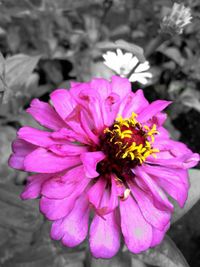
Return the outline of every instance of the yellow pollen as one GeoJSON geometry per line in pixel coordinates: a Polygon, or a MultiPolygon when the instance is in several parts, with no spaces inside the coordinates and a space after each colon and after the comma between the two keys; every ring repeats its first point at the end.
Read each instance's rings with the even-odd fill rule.
{"type": "Polygon", "coordinates": [[[136,120],[137,114],[133,113],[130,118],[122,118],[122,116],[118,117],[112,127],[113,128],[105,128],[104,133],[108,135],[108,142],[116,146],[115,153],[115,157],[123,159],[128,159],[134,162],[134,160],[140,164],[144,162],[149,155],[156,157],[156,153],[158,153],[160,149],[153,148],[152,144],[154,143],[155,139],[155,135],[159,133],[156,128],[156,123],[151,127],[146,125],[142,125],[136,120]]]}

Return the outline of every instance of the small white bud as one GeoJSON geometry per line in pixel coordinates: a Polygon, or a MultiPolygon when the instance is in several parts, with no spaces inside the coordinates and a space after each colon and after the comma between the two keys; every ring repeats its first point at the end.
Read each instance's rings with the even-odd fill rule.
{"type": "Polygon", "coordinates": [[[182,34],[183,30],[184,29],[186,25],[190,24],[192,19],[191,13],[191,9],[189,7],[185,7],[183,4],[174,3],[174,4],[170,13],[170,14],[164,17],[161,23],[161,32],[169,34],[173,36],[175,34],[182,34]]]}

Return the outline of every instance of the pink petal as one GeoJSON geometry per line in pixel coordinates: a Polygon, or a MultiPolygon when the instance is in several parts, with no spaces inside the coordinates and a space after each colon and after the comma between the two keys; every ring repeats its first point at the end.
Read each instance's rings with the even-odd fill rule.
{"type": "Polygon", "coordinates": [[[169,228],[170,227],[170,223],[168,223],[162,231],[157,229],[153,227],[152,229],[153,233],[152,231],[153,235],[152,235],[153,237],[152,238],[151,247],[154,247],[160,244],[165,236],[166,232],[169,228]]]}
{"type": "Polygon", "coordinates": [[[79,245],[82,241],[86,238],[88,230],[89,210],[88,202],[84,195],[77,199],[77,200],[72,210],[67,216],[63,218],[61,223],[59,224],[54,224],[52,225],[51,234],[52,238],[57,239],[58,237],[62,238],[62,242],[65,246],[72,247],[79,245]]]}
{"type": "Polygon", "coordinates": [[[157,129],[159,133],[156,137],[156,141],[157,140],[161,138],[162,140],[162,138],[166,138],[169,139],[170,138],[170,134],[169,133],[164,127],[161,126],[157,128],[157,129]]]}
{"type": "Polygon", "coordinates": [[[55,144],[49,147],[48,146],[48,150],[53,152],[55,154],[62,157],[71,156],[77,156],[83,153],[88,151],[88,147],[76,144],[74,144],[70,142],[66,143],[68,142],[66,140],[65,144],[55,144]]]}
{"type": "Polygon", "coordinates": [[[162,126],[164,122],[165,122],[167,118],[167,114],[165,113],[160,112],[156,114],[152,119],[152,124],[156,124],[158,128],[159,127],[162,126]]]}
{"type": "Polygon", "coordinates": [[[89,90],[90,89],[85,89],[80,92],[79,97],[81,100],[82,105],[87,109],[93,119],[94,124],[95,128],[96,131],[99,132],[104,128],[104,124],[103,120],[101,107],[102,103],[100,95],[97,92],[89,90]]]}
{"type": "Polygon", "coordinates": [[[103,197],[103,199],[107,199],[99,203],[99,208],[97,205],[95,206],[96,210],[97,213],[102,216],[111,212],[118,206],[118,192],[116,182],[115,180],[111,175],[110,180],[111,178],[111,183],[110,187],[112,188],[107,188],[107,190],[104,190],[103,197]]]}
{"type": "Polygon", "coordinates": [[[69,168],[79,164],[81,163],[80,159],[81,158],[77,156],[65,157],[60,157],[51,152],[50,152],[43,148],[38,148],[27,156],[26,157],[24,161],[24,166],[26,171],[44,173],[55,173],[69,168]]]}
{"type": "Polygon", "coordinates": [[[70,170],[65,174],[61,175],[57,174],[54,178],[49,180],[43,185],[42,190],[42,195],[46,196],[48,198],[60,199],[68,197],[73,194],[78,192],[78,194],[84,190],[90,181],[90,179],[85,178],[85,175],[83,170],[83,166],[79,166],[70,170]]]}
{"type": "Polygon", "coordinates": [[[123,101],[120,108],[121,112],[119,113],[125,118],[129,118],[132,114],[134,112],[138,114],[139,113],[147,106],[148,106],[148,102],[144,96],[143,91],[140,89],[133,93],[134,92],[129,93],[125,99],[123,101]]]}
{"type": "Polygon", "coordinates": [[[99,95],[103,98],[101,99],[106,99],[111,92],[111,89],[110,82],[107,81],[107,80],[100,78],[96,78],[91,80],[90,85],[91,89],[99,93],[99,95]]]}
{"type": "Polygon", "coordinates": [[[54,130],[58,130],[64,127],[66,127],[66,125],[53,108],[48,104],[37,99],[34,99],[31,103],[30,107],[27,110],[27,112],[33,116],[41,125],[47,128],[54,130]]]}
{"type": "Polygon", "coordinates": [[[82,85],[82,83],[80,82],[71,81],[70,84],[71,90],[73,89],[71,88],[82,85]]]}
{"type": "MultiPolygon", "coordinates": [[[[170,158],[174,156],[177,157],[179,157],[183,155],[184,154],[192,153],[190,149],[184,144],[180,142],[172,140],[171,140],[168,138],[157,138],[157,136],[154,145],[157,148],[161,151],[169,151],[171,154],[170,158]]],[[[157,155],[159,159],[160,157],[160,155],[163,155],[159,153],[159,154],[157,155]]]]}
{"type": "Polygon", "coordinates": [[[100,208],[101,201],[106,187],[107,183],[106,179],[102,177],[100,177],[95,184],[91,187],[87,193],[88,199],[88,200],[97,211],[99,207],[100,208]]]}
{"type": "Polygon", "coordinates": [[[54,221],[52,224],[50,235],[53,240],[60,240],[63,236],[63,227],[62,229],[61,225],[63,221],[63,219],[59,219],[59,220],[54,221]]]}
{"type": "Polygon", "coordinates": [[[81,106],[79,105],[77,105],[75,109],[70,113],[66,119],[66,122],[68,126],[72,129],[74,133],[78,134],[81,138],[81,142],[84,143],[91,143],[91,142],[83,128],[82,124],[81,123],[81,106]]]}
{"type": "Polygon", "coordinates": [[[144,109],[141,111],[137,118],[140,123],[146,122],[147,121],[157,114],[159,112],[166,108],[171,102],[169,101],[162,100],[158,100],[156,101],[155,101],[150,104],[144,109]]]}
{"type": "Polygon", "coordinates": [[[74,98],[81,108],[81,111],[83,108],[86,112],[90,113],[89,114],[92,118],[95,128],[95,129],[97,132],[101,131],[104,127],[102,114],[101,107],[102,103],[102,99],[101,94],[100,94],[96,91],[92,90],[89,83],[87,85],[85,82],[84,86],[76,86],[71,92],[74,98]]]}
{"type": "Polygon", "coordinates": [[[21,128],[20,128],[17,134],[18,134],[18,137],[28,142],[37,146],[46,147],[56,144],[55,139],[54,141],[51,137],[51,134],[52,133],[41,130],[26,126],[21,128]]]}
{"type": "Polygon", "coordinates": [[[84,167],[85,175],[89,178],[94,178],[98,176],[99,176],[99,174],[96,170],[97,164],[105,158],[105,154],[104,153],[100,151],[95,151],[97,152],[88,152],[82,153],[80,157],[84,167]]]}
{"type": "Polygon", "coordinates": [[[52,101],[53,105],[55,108],[57,112],[63,120],[71,113],[75,106],[75,104],[72,97],[69,92],[65,89],[58,89],[51,93],[50,97],[52,101]]]}
{"type": "Polygon", "coordinates": [[[76,196],[72,196],[62,199],[50,199],[43,196],[40,201],[40,211],[50,220],[57,220],[62,218],[66,216],[70,213],[74,206],[76,198],[74,197],[76,196]]]}
{"type": "Polygon", "coordinates": [[[95,216],[91,224],[90,229],[90,235],[89,240],[90,244],[90,248],[92,255],[96,258],[110,258],[114,256],[118,251],[120,247],[120,231],[119,226],[117,220],[117,215],[116,211],[114,211],[104,216],[104,219],[95,214],[95,216]]]}
{"type": "Polygon", "coordinates": [[[158,230],[163,230],[166,225],[169,221],[171,216],[171,213],[167,211],[162,211],[156,208],[153,203],[151,196],[146,192],[145,192],[139,188],[139,187],[132,183],[129,183],[132,193],[146,221],[150,224],[156,228],[160,229],[158,230]]]}
{"type": "Polygon", "coordinates": [[[15,154],[12,154],[9,158],[8,163],[10,167],[18,170],[24,170],[24,156],[20,156],[15,154]]]}
{"type": "Polygon", "coordinates": [[[103,121],[104,121],[104,125],[109,126],[111,126],[116,118],[119,114],[119,110],[121,102],[120,97],[119,95],[115,93],[111,93],[104,101],[103,100],[101,106],[103,121]]]}
{"type": "Polygon", "coordinates": [[[118,76],[112,76],[111,80],[111,84],[112,92],[113,92],[119,95],[121,98],[122,99],[128,95],[131,91],[131,84],[127,78],[123,78],[118,76]]]}
{"type": "Polygon", "coordinates": [[[17,155],[24,156],[24,157],[30,153],[37,148],[37,146],[30,144],[25,141],[20,139],[17,139],[12,142],[12,149],[13,153],[15,153],[17,155]]]}
{"type": "MultiPolygon", "coordinates": [[[[43,212],[48,219],[53,220],[57,220],[62,218],[66,216],[70,213],[74,206],[76,199],[83,193],[87,186],[89,181],[88,179],[82,179],[80,183],[75,187],[74,188],[73,192],[71,193],[69,197],[66,197],[62,199],[53,199],[45,197],[45,196],[42,197],[40,203],[40,208],[41,212],[43,212]]],[[[73,179],[74,178],[76,181],[76,177],[70,177],[73,179]]],[[[56,195],[56,198],[59,196],[57,195],[56,195]]]]}
{"type": "Polygon", "coordinates": [[[145,171],[152,176],[153,176],[154,179],[158,184],[161,187],[171,196],[179,203],[180,207],[183,207],[187,198],[188,194],[189,185],[187,181],[187,171],[178,169],[175,170],[163,167],[153,166],[145,166],[145,171]]]}
{"type": "Polygon", "coordinates": [[[139,253],[149,248],[151,244],[152,236],[152,228],[150,224],[145,220],[138,206],[132,197],[133,196],[129,196],[126,200],[120,202],[121,225],[121,227],[124,238],[125,243],[129,250],[134,253],[139,253]]]}
{"type": "Polygon", "coordinates": [[[16,139],[12,144],[12,149],[14,153],[10,156],[8,163],[10,167],[21,170],[24,170],[24,160],[27,155],[35,150],[37,147],[33,145],[28,143],[25,141],[20,139],[16,139]]]}
{"type": "Polygon", "coordinates": [[[91,144],[90,140],[84,136],[79,133],[77,133],[72,130],[64,128],[60,129],[59,131],[51,133],[51,137],[56,140],[59,140],[61,142],[65,142],[66,140],[69,141],[73,142],[75,141],[85,144],[91,144]]]}
{"type": "Polygon", "coordinates": [[[98,145],[99,143],[99,139],[97,135],[95,135],[93,131],[94,131],[94,125],[91,118],[90,119],[89,114],[86,114],[88,113],[83,111],[85,110],[83,110],[80,115],[80,122],[82,127],[86,134],[87,134],[89,140],[90,139],[94,144],[98,145]]]}
{"type": "Polygon", "coordinates": [[[136,173],[136,177],[135,179],[137,183],[137,179],[141,179],[147,187],[152,195],[154,200],[154,204],[158,209],[166,211],[173,211],[173,205],[172,205],[163,191],[156,183],[145,171],[146,170],[141,168],[143,167],[136,167],[134,170],[135,175],[136,173]]]}
{"type": "Polygon", "coordinates": [[[180,157],[162,158],[160,157],[165,154],[164,153],[160,153],[162,152],[158,153],[158,157],[156,158],[151,157],[153,156],[149,156],[147,160],[148,163],[159,165],[171,168],[178,169],[176,168],[183,169],[188,169],[193,167],[197,165],[199,161],[199,154],[195,153],[190,153],[184,154],[181,156],[180,157]]]}
{"type": "Polygon", "coordinates": [[[42,186],[46,180],[50,179],[51,177],[51,175],[47,174],[37,174],[28,177],[28,181],[23,191],[20,196],[23,200],[28,199],[34,199],[40,196],[42,186]]]}

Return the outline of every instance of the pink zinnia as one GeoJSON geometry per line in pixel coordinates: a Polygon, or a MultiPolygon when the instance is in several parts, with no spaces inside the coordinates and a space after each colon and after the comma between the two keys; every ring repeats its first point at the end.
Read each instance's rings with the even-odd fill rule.
{"type": "Polygon", "coordinates": [[[41,130],[25,126],[18,131],[18,137],[13,143],[13,152],[8,163],[14,168],[35,173],[28,177],[28,182],[21,196],[23,200],[40,197],[40,211],[52,222],[51,237],[56,240],[61,240],[64,245],[71,247],[79,245],[86,237],[88,232],[90,211],[93,214],[89,232],[90,249],[94,257],[111,258],[119,251],[121,235],[129,250],[134,253],[139,253],[160,243],[169,227],[173,206],[164,192],[174,198],[182,208],[187,198],[189,185],[187,169],[196,165],[199,160],[199,155],[193,153],[182,143],[171,140],[168,133],[162,126],[167,116],[162,112],[171,102],[160,100],[149,103],[139,89],[135,94],[131,90],[131,84],[127,79],[114,76],[110,82],[103,79],[95,79],[87,83],[71,83],[71,90],[59,89],[51,93],[51,106],[37,99],[33,100],[27,111],[43,126],[49,130],[41,130]]]}

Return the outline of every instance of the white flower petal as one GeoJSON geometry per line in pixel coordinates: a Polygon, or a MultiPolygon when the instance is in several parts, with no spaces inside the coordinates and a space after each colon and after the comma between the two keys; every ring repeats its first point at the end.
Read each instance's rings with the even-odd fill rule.
{"type": "Polygon", "coordinates": [[[138,66],[135,70],[136,73],[145,71],[149,69],[150,68],[149,63],[148,61],[147,61],[143,63],[138,66]]]}
{"type": "Polygon", "coordinates": [[[131,60],[129,64],[130,69],[132,69],[136,66],[139,61],[137,57],[135,55],[131,60]]]}
{"type": "Polygon", "coordinates": [[[127,77],[131,70],[134,70],[134,73],[132,75],[130,81],[139,81],[140,78],[140,82],[144,84],[147,82],[145,78],[151,78],[152,74],[148,72],[143,72],[149,69],[149,62],[147,61],[143,63],[139,64],[139,66],[137,66],[139,59],[131,53],[130,52],[126,53],[123,54],[122,50],[117,48],[116,52],[107,51],[107,53],[103,55],[104,61],[105,59],[104,64],[109,68],[114,71],[118,74],[123,77],[127,77]],[[134,69],[136,67],[135,71],[134,69]]]}
{"type": "Polygon", "coordinates": [[[147,83],[149,78],[152,78],[152,74],[148,72],[143,72],[145,73],[136,73],[132,74],[130,78],[128,79],[132,82],[137,82],[135,81],[142,83],[140,84],[145,84],[147,83]]]}

